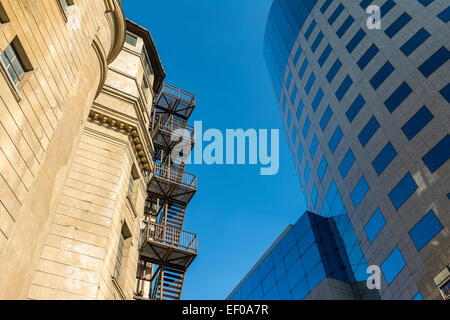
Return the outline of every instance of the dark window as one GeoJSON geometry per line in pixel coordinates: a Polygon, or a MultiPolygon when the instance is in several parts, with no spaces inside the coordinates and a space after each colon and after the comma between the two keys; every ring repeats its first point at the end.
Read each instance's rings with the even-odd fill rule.
{"type": "Polygon", "coordinates": [[[311,143],[309,151],[310,153],[311,158],[313,159],[316,153],[318,145],[318,141],[317,136],[314,136],[314,137],[311,143]]]}
{"type": "Polygon", "coordinates": [[[397,153],[395,149],[391,143],[389,142],[383,149],[375,159],[372,163],[373,166],[378,175],[380,176],[385,169],[387,168],[397,155],[397,153]]]}
{"type": "Polygon", "coordinates": [[[320,44],[324,37],[323,33],[321,32],[320,31],[316,38],[311,47],[312,52],[314,52],[318,49],[317,48],[320,44]]]}
{"type": "Polygon", "coordinates": [[[303,155],[303,147],[301,143],[299,144],[298,157],[298,162],[301,163],[303,155]]]}
{"type": "Polygon", "coordinates": [[[298,105],[296,116],[298,121],[300,119],[304,106],[304,104],[302,100],[300,100],[299,107],[298,105]]]}
{"type": "Polygon", "coordinates": [[[351,15],[350,15],[344,22],[338,30],[337,32],[336,32],[339,38],[343,38],[342,37],[348,30],[355,20],[354,19],[351,15]]]}
{"type": "Polygon", "coordinates": [[[370,242],[371,243],[373,242],[386,223],[386,222],[382,213],[380,209],[377,209],[364,228],[370,242]]]}
{"type": "Polygon", "coordinates": [[[450,157],[450,135],[445,136],[440,142],[427,153],[422,159],[432,174],[439,169],[450,157]]]}
{"type": "Polygon", "coordinates": [[[307,185],[309,181],[309,177],[310,171],[309,164],[307,163],[306,162],[304,176],[305,182],[307,185]]]}
{"type": "Polygon", "coordinates": [[[384,4],[380,9],[381,13],[381,17],[383,17],[395,6],[395,2],[392,0],[387,0],[384,4]]]}
{"type": "Polygon", "coordinates": [[[363,176],[355,187],[351,194],[351,198],[355,208],[357,208],[365,197],[368,191],[369,191],[369,187],[364,177],[365,176],[363,176]]]}
{"type": "Polygon", "coordinates": [[[380,127],[380,125],[375,116],[373,116],[362,130],[358,136],[359,140],[364,148],[370,140],[380,127]]]}
{"type": "Polygon", "coordinates": [[[373,0],[364,0],[360,2],[360,5],[364,10],[368,8],[367,7],[371,4],[373,0]]]}
{"type": "Polygon", "coordinates": [[[283,96],[282,111],[283,115],[285,113],[286,107],[286,100],[284,96],[283,96]]]}
{"type": "Polygon", "coordinates": [[[337,58],[335,62],[333,65],[330,69],[330,70],[326,76],[327,79],[329,83],[331,83],[342,66],[342,64],[340,60],[338,59],[337,58]]]}
{"type": "Polygon", "coordinates": [[[322,13],[326,13],[324,12],[328,9],[330,5],[333,1],[334,0],[326,0],[326,1],[322,6],[320,10],[322,13]]]}
{"type": "Polygon", "coordinates": [[[333,114],[333,112],[329,105],[323,115],[320,121],[320,126],[323,132],[325,130],[333,114]]]}
{"type": "Polygon", "coordinates": [[[443,227],[438,218],[435,214],[433,210],[431,210],[408,232],[415,245],[418,251],[419,251],[427,245],[443,228],[443,227]]]}
{"type": "Polygon", "coordinates": [[[121,266],[122,263],[123,251],[125,244],[125,238],[122,232],[120,235],[117,253],[116,258],[114,273],[114,277],[115,279],[119,279],[121,266]]]}
{"type": "Polygon", "coordinates": [[[314,73],[311,73],[310,77],[309,78],[305,87],[305,91],[309,96],[309,94],[314,83],[316,78],[314,73]]]}
{"type": "Polygon", "coordinates": [[[299,71],[299,78],[302,79],[303,79],[303,77],[306,71],[308,66],[308,62],[306,58],[305,59],[299,71]]]}
{"type": "Polygon", "coordinates": [[[411,37],[400,49],[407,57],[411,54],[422,44],[430,37],[430,34],[423,28],[421,28],[418,32],[411,37]]]}
{"type": "Polygon", "coordinates": [[[9,22],[9,19],[1,3],[0,4],[0,24],[9,22]]]}
{"type": "Polygon", "coordinates": [[[378,47],[374,44],[372,44],[369,48],[362,56],[358,61],[357,63],[360,69],[362,70],[366,69],[365,68],[370,62],[377,54],[379,51],[378,47]]]}
{"type": "Polygon", "coordinates": [[[371,84],[375,91],[376,90],[377,90],[381,85],[390,75],[395,69],[389,61],[387,61],[379,70],[370,81],[371,84]]]}
{"type": "Polygon", "coordinates": [[[338,89],[337,88],[336,94],[335,94],[338,100],[341,101],[353,83],[353,80],[347,75],[345,79],[343,81],[338,89]]]}
{"type": "Polygon", "coordinates": [[[150,77],[153,75],[153,71],[151,66],[150,61],[147,55],[145,47],[143,47],[141,54],[143,60],[144,66],[146,72],[148,77],[150,77]]]}
{"type": "Polygon", "coordinates": [[[320,182],[321,181],[322,181],[326,171],[328,165],[326,159],[324,155],[319,166],[317,173],[320,182]]]}
{"type": "Polygon", "coordinates": [[[397,210],[406,202],[417,189],[418,187],[410,173],[407,174],[397,185],[389,194],[389,198],[390,198],[394,206],[397,210]]]}
{"type": "Polygon", "coordinates": [[[421,73],[427,78],[432,74],[450,58],[450,53],[447,49],[447,48],[443,46],[427,60],[418,68],[421,73]]]}
{"type": "Polygon", "coordinates": [[[343,133],[340,127],[338,126],[334,133],[329,142],[329,147],[332,153],[334,153],[338,146],[343,136],[343,133]]]}
{"type": "Polygon", "coordinates": [[[292,105],[294,105],[297,95],[298,89],[296,85],[294,83],[293,93],[292,91],[291,97],[291,101],[292,105]]]}
{"type": "Polygon", "coordinates": [[[319,64],[322,68],[324,64],[325,63],[329,56],[332,51],[332,47],[328,44],[326,48],[324,50],[318,61],[319,64]]]}
{"type": "Polygon", "coordinates": [[[381,268],[384,274],[386,280],[388,284],[392,284],[391,283],[403,269],[404,268],[406,264],[402,255],[398,247],[396,247],[386,259],[381,266],[381,268]]]}
{"type": "Polygon", "coordinates": [[[450,19],[450,6],[449,6],[436,16],[440,19],[445,23],[448,23],[450,19]]]}
{"type": "Polygon", "coordinates": [[[128,33],[126,33],[125,40],[125,42],[129,44],[134,47],[136,46],[137,42],[137,37],[134,36],[128,33]]]}
{"type": "Polygon", "coordinates": [[[426,106],[423,106],[402,128],[402,130],[408,139],[411,140],[431,121],[434,117],[431,112],[430,112],[426,106]]]}
{"type": "Polygon", "coordinates": [[[450,298],[450,281],[447,281],[445,284],[440,287],[440,290],[444,298],[444,299],[449,300],[450,298]]]}
{"type": "Polygon", "coordinates": [[[319,88],[317,93],[312,103],[312,108],[315,113],[317,109],[321,102],[323,98],[324,94],[323,90],[320,88],[319,88]]]}
{"type": "Polygon", "coordinates": [[[316,26],[316,21],[313,19],[307,30],[305,34],[305,38],[308,40],[313,31],[316,26]]]}
{"type": "Polygon", "coordinates": [[[364,106],[367,103],[361,95],[358,95],[358,96],[355,100],[351,105],[347,111],[346,114],[347,117],[350,122],[351,123],[356,117],[360,111],[364,106]]]}
{"type": "Polygon", "coordinates": [[[26,71],[21,58],[15,48],[13,44],[9,44],[1,54],[1,57],[5,67],[13,82],[16,85],[21,81],[26,71]]]}
{"type": "Polygon", "coordinates": [[[449,104],[450,102],[450,83],[448,83],[445,87],[440,90],[441,95],[446,99],[449,104]]]}
{"type": "Polygon", "coordinates": [[[366,33],[361,29],[359,29],[359,30],[355,35],[350,41],[347,45],[346,47],[349,53],[352,53],[357,46],[362,40],[366,35],[366,33]]]}
{"type": "Polygon", "coordinates": [[[299,46],[297,50],[296,54],[293,60],[293,64],[296,65],[299,59],[302,52],[302,48],[299,46]]]}
{"type": "Polygon", "coordinates": [[[339,4],[339,5],[332,14],[328,20],[329,24],[332,25],[340,15],[344,9],[344,6],[341,4],[339,4]]]}
{"type": "Polygon", "coordinates": [[[350,148],[347,153],[341,163],[339,167],[339,170],[341,175],[344,180],[353,165],[355,161],[355,159],[354,155],[351,150],[350,148]]]}
{"type": "Polygon", "coordinates": [[[318,195],[318,191],[316,185],[314,185],[311,199],[312,201],[313,208],[315,208],[317,200],[318,195]]]}
{"type": "Polygon", "coordinates": [[[434,1],[435,0],[418,0],[422,5],[426,7],[434,1]]]}
{"type": "Polygon", "coordinates": [[[311,122],[309,116],[307,116],[303,127],[302,133],[305,139],[306,139],[307,136],[309,131],[311,122]]]}
{"type": "Polygon", "coordinates": [[[385,31],[386,35],[390,38],[391,38],[397,34],[403,27],[410,22],[412,18],[406,12],[405,11],[401,16],[390,25],[385,31]]]}
{"type": "Polygon", "coordinates": [[[384,103],[389,111],[392,113],[393,112],[399,107],[412,92],[412,90],[406,82],[403,82],[394,92],[384,103]]]}
{"type": "Polygon", "coordinates": [[[286,89],[289,89],[292,78],[292,75],[290,71],[288,74],[288,76],[286,82],[286,89]]]}

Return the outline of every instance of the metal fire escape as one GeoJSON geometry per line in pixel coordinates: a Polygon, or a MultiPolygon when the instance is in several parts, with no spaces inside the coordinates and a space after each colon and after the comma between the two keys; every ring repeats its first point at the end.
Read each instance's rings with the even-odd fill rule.
{"type": "Polygon", "coordinates": [[[137,288],[136,299],[164,300],[180,300],[183,287],[185,273],[197,255],[197,235],[186,231],[182,230],[187,206],[197,190],[197,180],[194,175],[184,172],[187,157],[195,143],[194,128],[188,125],[187,122],[195,107],[195,97],[191,94],[168,84],[164,84],[158,95],[154,98],[150,132],[155,150],[153,156],[155,165],[154,174],[148,185],[145,215],[141,232],[140,251],[140,261],[137,276],[137,288]]]}

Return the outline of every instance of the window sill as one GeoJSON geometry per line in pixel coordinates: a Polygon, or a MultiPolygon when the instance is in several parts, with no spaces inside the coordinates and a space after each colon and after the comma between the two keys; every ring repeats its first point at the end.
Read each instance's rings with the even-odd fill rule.
{"type": "Polygon", "coordinates": [[[113,283],[120,295],[122,300],[126,300],[125,294],[124,293],[117,280],[113,275],[111,278],[113,283]]]}

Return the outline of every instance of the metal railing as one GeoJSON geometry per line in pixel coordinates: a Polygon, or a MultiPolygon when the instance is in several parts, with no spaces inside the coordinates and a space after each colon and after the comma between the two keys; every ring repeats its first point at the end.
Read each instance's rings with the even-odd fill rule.
{"type": "Polygon", "coordinates": [[[195,97],[193,94],[174,86],[167,83],[164,83],[156,99],[159,101],[160,97],[165,94],[171,95],[172,96],[188,104],[195,104],[195,97]]]}
{"type": "Polygon", "coordinates": [[[156,177],[162,178],[176,183],[189,188],[196,189],[197,187],[197,181],[196,176],[185,172],[182,170],[172,166],[172,167],[159,163],[156,163],[154,173],[156,177]]]}
{"type": "Polygon", "coordinates": [[[144,238],[148,241],[157,243],[179,249],[185,250],[196,254],[198,249],[197,244],[197,235],[183,230],[162,224],[157,223],[153,222],[147,222],[143,232],[144,238]]]}
{"type": "Polygon", "coordinates": [[[172,134],[176,133],[177,136],[183,136],[189,139],[194,140],[195,136],[195,130],[191,125],[187,125],[186,121],[177,120],[171,117],[172,118],[156,117],[155,123],[151,122],[151,128],[156,129],[158,126],[160,130],[172,135],[172,134]]]}

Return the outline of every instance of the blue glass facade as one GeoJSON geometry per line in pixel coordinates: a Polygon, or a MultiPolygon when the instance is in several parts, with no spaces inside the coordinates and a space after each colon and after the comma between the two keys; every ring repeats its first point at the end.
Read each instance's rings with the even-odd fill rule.
{"type": "MultiPolygon", "coordinates": [[[[328,217],[343,214],[354,229],[353,246],[373,264],[383,268],[382,299],[412,299],[419,294],[426,299],[440,297],[438,289],[433,287],[433,277],[450,263],[448,180],[450,173],[450,140],[448,122],[450,116],[449,39],[442,36],[446,32],[449,13],[447,0],[411,0],[407,7],[394,0],[365,0],[351,1],[329,0],[274,0],[268,19],[264,45],[264,53],[292,154],[300,180],[301,190],[309,211],[328,217]],[[368,30],[366,23],[366,8],[371,4],[380,5],[383,19],[381,30],[368,30]],[[432,219],[424,219],[430,211],[432,219]],[[294,131],[298,137],[291,136],[294,131]]],[[[350,265],[360,265],[351,253],[347,252],[350,265]]],[[[306,285],[289,288],[303,293],[306,285]]]]}

